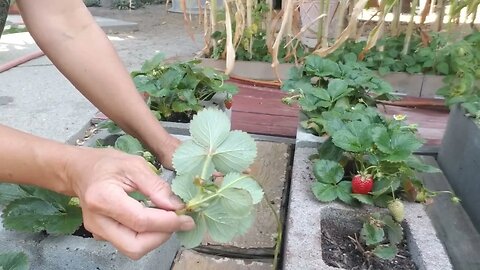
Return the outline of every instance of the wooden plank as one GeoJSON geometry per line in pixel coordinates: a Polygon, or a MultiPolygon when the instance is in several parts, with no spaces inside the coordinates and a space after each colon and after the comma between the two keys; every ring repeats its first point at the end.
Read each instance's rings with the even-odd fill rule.
{"type": "MultiPolygon", "coordinates": [[[[452,263],[455,269],[460,270],[480,269],[480,258],[479,254],[480,246],[480,235],[474,226],[461,204],[454,204],[450,199],[450,195],[442,194],[438,194],[434,199],[433,203],[426,205],[426,209],[427,213],[431,219],[438,236],[444,245],[452,263]]],[[[443,173],[420,174],[427,189],[434,191],[452,191],[451,187],[443,173]]],[[[423,156],[422,159],[428,164],[438,168],[438,164],[433,157],[423,156]]]]}
{"type": "Polygon", "coordinates": [[[296,131],[298,123],[298,118],[295,117],[277,116],[235,111],[232,114],[232,128],[245,131],[250,133],[270,135],[292,137],[296,137],[296,131]]]}
{"type": "Polygon", "coordinates": [[[411,108],[394,106],[384,105],[379,106],[379,110],[386,115],[390,116],[402,114],[407,116],[406,122],[409,124],[417,124],[420,137],[425,139],[427,145],[440,145],[443,137],[448,119],[448,112],[444,111],[439,111],[415,108],[411,108]]]}
{"type": "Polygon", "coordinates": [[[274,98],[268,99],[252,97],[239,96],[235,96],[233,100],[233,111],[256,113],[261,114],[274,115],[285,116],[298,117],[299,109],[295,107],[289,106],[281,102],[281,98],[273,99],[274,98]]]}

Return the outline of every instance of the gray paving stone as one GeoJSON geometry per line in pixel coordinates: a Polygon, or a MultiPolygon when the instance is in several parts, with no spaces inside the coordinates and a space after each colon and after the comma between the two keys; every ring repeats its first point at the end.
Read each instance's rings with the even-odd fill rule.
{"type": "MultiPolygon", "coordinates": [[[[257,142],[258,151],[256,160],[251,167],[251,173],[255,180],[258,181],[263,188],[270,203],[279,215],[286,181],[289,170],[290,157],[290,147],[287,143],[257,142]]],[[[223,250],[231,248],[233,252],[239,249],[252,248],[259,249],[266,248],[272,250],[276,245],[277,224],[275,216],[265,200],[261,200],[263,201],[257,206],[256,219],[250,230],[245,235],[237,237],[230,242],[223,245],[214,242],[208,239],[204,240],[204,244],[221,245],[217,247],[213,246],[212,249],[218,249],[223,250]]]]}
{"type": "Polygon", "coordinates": [[[190,250],[183,250],[177,257],[173,266],[172,270],[272,270],[272,263],[261,261],[256,261],[249,259],[238,259],[228,258],[211,255],[203,254],[190,250]]]}

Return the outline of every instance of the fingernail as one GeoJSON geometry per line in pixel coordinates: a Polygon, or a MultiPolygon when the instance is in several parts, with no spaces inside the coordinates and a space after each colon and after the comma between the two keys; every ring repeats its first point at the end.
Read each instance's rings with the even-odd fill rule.
{"type": "Polygon", "coordinates": [[[175,195],[171,195],[169,199],[171,203],[174,207],[179,209],[183,207],[184,205],[184,204],[180,198],[175,195]]]}
{"type": "Polygon", "coordinates": [[[181,215],[183,216],[179,216],[180,222],[181,220],[180,230],[184,231],[188,231],[193,229],[195,226],[194,220],[189,216],[185,215],[181,215]]]}

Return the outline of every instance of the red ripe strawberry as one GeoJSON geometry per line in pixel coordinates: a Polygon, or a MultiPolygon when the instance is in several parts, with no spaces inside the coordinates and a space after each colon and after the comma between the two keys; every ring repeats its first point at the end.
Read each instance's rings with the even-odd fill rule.
{"type": "Polygon", "coordinates": [[[352,179],[352,193],[363,194],[367,194],[372,190],[373,186],[373,179],[371,175],[367,175],[357,174],[352,179]]]}
{"type": "Polygon", "coordinates": [[[224,102],[226,109],[231,109],[231,108],[233,104],[233,103],[232,99],[226,99],[224,102]]]}

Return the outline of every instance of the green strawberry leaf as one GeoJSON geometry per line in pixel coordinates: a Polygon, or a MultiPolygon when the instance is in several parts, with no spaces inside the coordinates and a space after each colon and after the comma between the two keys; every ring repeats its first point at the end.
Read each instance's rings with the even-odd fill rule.
{"type": "Polygon", "coordinates": [[[259,203],[263,197],[263,191],[259,184],[248,175],[242,175],[238,173],[228,173],[224,178],[221,186],[219,192],[221,193],[223,189],[242,189],[248,191],[251,197],[252,203],[255,204],[259,203]]]}
{"type": "MultiPolygon", "coordinates": [[[[196,175],[200,176],[204,168],[203,167],[207,158],[210,158],[206,149],[192,140],[189,140],[182,143],[177,149],[173,156],[173,165],[179,175],[187,173],[192,175],[196,175]]],[[[214,165],[209,161],[206,169],[207,173],[206,173],[209,177],[214,171],[214,165]]]]}
{"type": "Polygon", "coordinates": [[[330,160],[336,162],[340,161],[340,160],[343,156],[344,151],[340,148],[336,146],[335,145],[332,140],[330,136],[329,138],[318,147],[318,157],[324,160],[330,160]]]}
{"type": "Polygon", "coordinates": [[[14,200],[21,198],[28,197],[30,194],[25,191],[18,185],[14,184],[0,183],[0,205],[5,205],[14,200]]]}
{"type": "Polygon", "coordinates": [[[30,269],[29,261],[28,260],[28,256],[23,252],[9,252],[5,253],[0,253],[0,269],[7,270],[26,270],[30,269]]]}
{"type": "Polygon", "coordinates": [[[385,234],[384,230],[380,227],[375,226],[369,223],[370,222],[365,222],[362,228],[360,233],[362,238],[368,246],[374,245],[380,243],[384,240],[385,234]]]}
{"type": "Polygon", "coordinates": [[[440,169],[430,165],[424,163],[418,158],[414,156],[410,156],[405,160],[406,165],[415,170],[418,172],[429,173],[437,173],[442,171],[440,169]]]}
{"type": "Polygon", "coordinates": [[[373,254],[374,254],[378,257],[385,260],[390,260],[394,259],[398,251],[397,247],[390,245],[379,245],[373,250],[373,254]]]}
{"type": "Polygon", "coordinates": [[[244,217],[249,215],[252,209],[253,204],[252,203],[252,198],[249,192],[243,189],[233,188],[226,188],[222,189],[218,192],[219,196],[219,202],[224,210],[228,212],[232,215],[239,217],[244,217]]]}
{"type": "Polygon", "coordinates": [[[312,190],[315,196],[319,201],[324,202],[331,202],[337,199],[337,186],[331,184],[327,184],[319,182],[313,183],[312,190]]]}
{"type": "Polygon", "coordinates": [[[344,175],[344,170],[342,166],[337,162],[329,160],[325,160],[321,159],[323,160],[318,160],[314,163],[313,168],[313,172],[317,180],[323,183],[331,184],[335,184],[341,181],[344,175]]]}
{"type": "Polygon", "coordinates": [[[396,191],[400,186],[401,182],[399,178],[394,176],[395,177],[381,178],[380,178],[376,180],[372,191],[371,194],[375,196],[379,196],[386,193],[390,193],[393,191],[391,190],[396,191]]]}
{"type": "Polygon", "coordinates": [[[119,137],[118,137],[116,141],[115,142],[114,148],[126,153],[135,155],[139,155],[143,153],[144,149],[140,142],[136,139],[133,137],[129,135],[123,135],[119,137]]]}
{"type": "Polygon", "coordinates": [[[362,194],[358,194],[352,193],[351,196],[352,197],[362,203],[370,205],[373,205],[373,197],[369,195],[362,194]]]}
{"type": "Polygon", "coordinates": [[[332,99],[332,101],[335,101],[347,95],[355,89],[353,88],[349,88],[347,83],[343,80],[339,79],[334,79],[329,82],[327,90],[332,99]]]}
{"type": "Polygon", "coordinates": [[[215,108],[210,108],[201,111],[196,115],[192,119],[190,127],[190,132],[193,139],[196,142],[200,145],[206,148],[209,153],[211,153],[221,145],[226,139],[229,135],[230,129],[231,128],[230,121],[225,113],[219,113],[215,108]]]}
{"type": "Polygon", "coordinates": [[[403,239],[403,230],[400,224],[394,221],[392,217],[389,215],[385,215],[382,220],[384,223],[386,227],[387,232],[387,236],[390,243],[395,245],[400,243],[403,239]]]}
{"type": "Polygon", "coordinates": [[[188,231],[176,232],[177,237],[181,244],[187,248],[193,248],[200,245],[207,230],[207,226],[205,220],[204,214],[202,212],[199,213],[195,212],[187,214],[192,217],[195,223],[195,229],[188,231]]]}
{"type": "Polygon", "coordinates": [[[166,56],[162,53],[158,53],[150,60],[145,61],[141,68],[141,71],[145,73],[149,72],[156,68],[157,67],[164,61],[165,57],[166,56]]]}
{"type": "Polygon", "coordinates": [[[393,162],[397,162],[402,161],[408,158],[412,153],[414,151],[421,147],[422,143],[417,138],[414,134],[410,133],[402,132],[395,130],[394,129],[393,134],[389,134],[385,127],[378,127],[378,126],[372,129],[372,136],[375,143],[379,150],[386,154],[384,160],[393,162]]]}
{"type": "Polygon", "coordinates": [[[321,77],[332,76],[337,77],[341,72],[339,67],[338,64],[330,60],[321,57],[316,55],[310,55],[305,58],[305,69],[306,71],[314,73],[316,76],[321,77]]]}
{"type": "Polygon", "coordinates": [[[226,138],[218,148],[214,150],[213,159],[212,159],[216,169],[224,174],[232,171],[239,172],[245,171],[253,162],[256,156],[257,152],[256,144],[253,138],[247,133],[239,131],[231,131],[226,138]]]}
{"type": "Polygon", "coordinates": [[[366,151],[371,147],[372,141],[371,137],[368,133],[370,132],[368,124],[361,121],[357,121],[353,122],[346,123],[346,128],[339,130],[333,134],[332,133],[332,138],[335,145],[347,151],[355,152],[359,152],[366,151]]]}
{"type": "Polygon", "coordinates": [[[185,202],[189,201],[197,195],[199,191],[199,189],[194,183],[194,177],[190,174],[185,174],[181,175],[176,175],[176,176],[172,181],[171,190],[185,202]]]}
{"type": "Polygon", "coordinates": [[[337,191],[337,197],[343,202],[347,204],[353,204],[354,202],[354,200],[351,194],[352,194],[351,183],[350,181],[340,181],[342,182],[338,183],[336,191],[337,191]]]}
{"type": "Polygon", "coordinates": [[[238,230],[237,224],[242,217],[238,217],[234,214],[229,212],[219,203],[212,203],[203,213],[204,218],[208,229],[208,232],[212,239],[218,242],[224,243],[230,241],[237,234],[238,230]]]}
{"type": "Polygon", "coordinates": [[[15,200],[8,204],[5,208],[2,215],[3,220],[3,224],[6,229],[27,232],[35,232],[46,231],[47,233],[56,235],[61,234],[71,234],[81,226],[82,222],[82,217],[81,208],[67,204],[60,207],[55,203],[48,202],[39,198],[33,197],[28,197],[15,200]]]}

